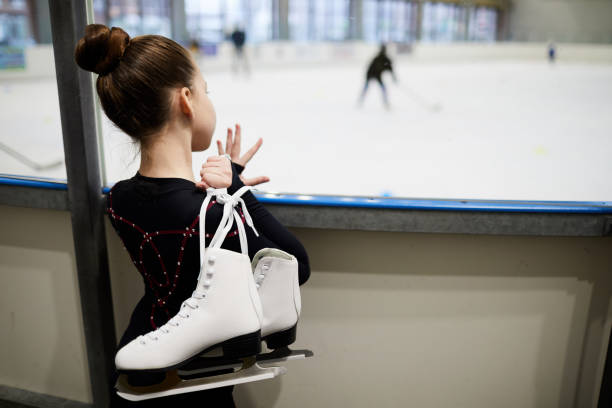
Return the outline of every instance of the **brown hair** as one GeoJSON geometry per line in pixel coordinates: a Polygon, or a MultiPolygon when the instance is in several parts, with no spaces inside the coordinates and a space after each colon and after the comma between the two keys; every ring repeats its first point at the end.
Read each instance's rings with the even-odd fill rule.
{"type": "Polygon", "coordinates": [[[141,141],[146,136],[158,130],[168,120],[170,109],[169,89],[186,86],[192,90],[195,67],[187,50],[172,40],[162,36],[154,35],[139,36],[131,39],[125,31],[116,27],[109,28],[100,24],[91,24],[86,27],[85,34],[79,41],[75,50],[75,59],[80,68],[97,73],[96,89],[106,115],[123,131],[134,138],[141,141]]]}

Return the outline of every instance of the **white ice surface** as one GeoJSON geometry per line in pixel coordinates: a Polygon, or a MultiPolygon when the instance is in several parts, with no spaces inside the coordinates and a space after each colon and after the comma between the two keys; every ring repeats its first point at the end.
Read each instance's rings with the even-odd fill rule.
{"type": "MultiPolygon", "coordinates": [[[[612,186],[609,175],[612,169],[612,65],[579,64],[550,66],[546,63],[500,62],[413,65],[408,61],[396,61],[400,84],[395,85],[386,77],[392,109],[384,110],[378,85],[372,82],[363,108],[356,108],[356,101],[363,85],[363,66],[328,66],[254,71],[250,78],[236,77],[228,73],[204,73],[217,113],[216,138],[224,141],[227,127],[239,122],[243,127],[244,150],[262,136],[265,143],[244,172],[247,177],[265,175],[272,179],[269,183],[259,186],[260,190],[312,194],[367,195],[389,194],[397,197],[468,198],[580,201],[612,201],[612,186]],[[424,106],[424,102],[441,104],[441,111],[433,112],[424,106]]],[[[0,141],[42,162],[50,162],[62,156],[60,129],[54,82],[0,84],[0,117],[3,123],[0,141]]],[[[103,128],[108,183],[132,176],[138,167],[137,149],[131,141],[105,121],[103,128]]],[[[0,173],[31,174],[35,173],[0,151],[0,173]]],[[[208,155],[217,153],[214,141],[209,151],[194,154],[194,173],[208,155]]],[[[51,177],[65,177],[64,169],[39,174],[51,177]]]]}

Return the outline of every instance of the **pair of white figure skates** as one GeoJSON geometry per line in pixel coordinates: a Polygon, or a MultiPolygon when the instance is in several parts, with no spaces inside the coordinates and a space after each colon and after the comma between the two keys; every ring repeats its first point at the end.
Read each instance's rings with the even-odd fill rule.
{"type": "Polygon", "coordinates": [[[200,211],[200,272],[195,290],[190,298],[184,301],[178,314],[156,330],[136,338],[118,351],[115,360],[120,376],[116,386],[119,397],[135,401],[238,384],[272,378],[285,372],[285,367],[260,367],[257,362],[281,361],[312,356],[310,350],[292,351],[287,347],[294,342],[301,306],[297,260],[291,255],[275,248],[266,248],[259,251],[250,262],[245,228],[235,207],[241,205],[247,225],[257,233],[241,195],[250,188],[246,185],[230,196],[225,189],[209,189],[200,211]],[[224,206],[222,219],[209,245],[205,248],[205,221],[206,209],[212,196],[216,196],[218,202],[224,206]],[[166,379],[161,383],[150,386],[138,387],[128,384],[125,372],[166,372],[166,379]],[[241,246],[241,253],[223,249],[221,245],[232,226],[235,219],[241,246]],[[221,375],[202,377],[207,371],[242,367],[239,371],[221,375]],[[223,357],[211,358],[200,358],[203,354],[222,348],[223,357]],[[276,351],[261,355],[261,341],[266,341],[267,347],[276,351]]]}

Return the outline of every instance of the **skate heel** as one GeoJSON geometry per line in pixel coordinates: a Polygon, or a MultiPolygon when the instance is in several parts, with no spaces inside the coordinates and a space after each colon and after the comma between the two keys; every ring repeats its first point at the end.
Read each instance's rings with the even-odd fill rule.
{"type": "Polygon", "coordinates": [[[284,347],[289,345],[295,342],[296,338],[297,328],[297,324],[292,327],[288,329],[275,333],[269,335],[265,337],[266,344],[269,349],[276,349],[284,347]]]}
{"type": "Polygon", "coordinates": [[[222,346],[224,357],[229,358],[239,358],[255,356],[261,352],[261,332],[259,329],[258,331],[233,338],[224,342],[222,346]]]}

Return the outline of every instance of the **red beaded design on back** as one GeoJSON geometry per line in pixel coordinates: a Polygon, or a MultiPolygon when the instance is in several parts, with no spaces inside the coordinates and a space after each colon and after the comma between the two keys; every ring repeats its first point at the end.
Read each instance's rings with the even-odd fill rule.
{"type": "MultiPolygon", "coordinates": [[[[194,237],[199,240],[199,228],[195,228],[199,225],[199,214],[190,225],[183,230],[163,230],[152,232],[148,232],[133,222],[117,214],[113,208],[112,203],[112,189],[109,193],[109,206],[107,210],[108,214],[115,222],[119,222],[132,228],[143,237],[138,247],[138,260],[135,259],[134,254],[128,251],[130,258],[153,292],[156,298],[156,303],[153,302],[150,317],[150,323],[153,329],[157,328],[154,319],[156,307],[164,311],[168,319],[171,317],[167,307],[167,302],[175,290],[180,273],[186,244],[188,239],[194,237]],[[172,279],[169,276],[165,264],[157,247],[154,242],[155,237],[167,235],[182,235],[182,238],[176,266],[172,279]],[[144,249],[148,246],[151,248],[156,256],[162,271],[164,283],[157,281],[146,269],[144,265],[144,249]]],[[[244,225],[246,223],[245,218],[240,208],[237,209],[244,225]]],[[[227,238],[238,234],[237,228],[227,234],[227,238]]],[[[212,199],[207,208],[208,211],[217,201],[212,199]]],[[[207,233],[205,238],[211,238],[211,234],[207,233]]],[[[124,249],[127,249],[121,235],[119,235],[124,243],[124,249]]]]}

